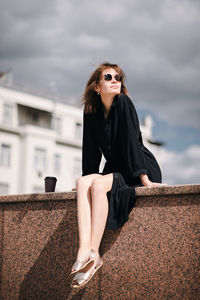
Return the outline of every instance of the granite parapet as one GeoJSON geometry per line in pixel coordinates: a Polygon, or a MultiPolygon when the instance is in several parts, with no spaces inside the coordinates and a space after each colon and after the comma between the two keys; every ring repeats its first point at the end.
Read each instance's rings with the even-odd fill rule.
{"type": "MultiPolygon", "coordinates": [[[[177,195],[188,195],[199,194],[200,192],[200,184],[186,184],[184,185],[170,185],[154,187],[138,187],[135,189],[135,193],[137,197],[142,196],[142,197],[146,196],[177,195]]],[[[40,193],[24,194],[10,195],[0,196],[0,203],[6,203],[25,202],[40,201],[71,200],[75,200],[76,198],[76,191],[68,191],[64,192],[58,192],[40,193]]]]}
{"type": "Polygon", "coordinates": [[[3,300],[16,299],[26,300],[43,299],[135,299],[178,300],[186,299],[197,300],[200,294],[200,185],[180,185],[176,186],[166,186],[150,188],[140,187],[136,189],[136,204],[130,214],[128,222],[121,228],[114,231],[106,229],[102,241],[100,249],[104,264],[87,286],[80,290],[74,290],[69,286],[73,277],[69,275],[71,267],[75,260],[78,247],[78,236],[76,206],[76,192],[52,193],[0,196],[0,220],[1,230],[0,234],[1,290],[3,300]]]}

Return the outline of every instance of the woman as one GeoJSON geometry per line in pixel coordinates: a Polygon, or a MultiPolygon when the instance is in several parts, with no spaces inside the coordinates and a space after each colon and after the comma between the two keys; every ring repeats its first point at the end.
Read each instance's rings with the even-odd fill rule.
{"type": "Polygon", "coordinates": [[[111,229],[116,229],[120,227],[128,220],[128,216],[134,204],[135,200],[134,190],[136,186],[141,185],[151,187],[161,185],[161,172],[157,162],[153,155],[143,144],[137,114],[132,101],[129,99],[127,89],[125,85],[125,74],[117,64],[103,63],[92,74],[88,82],[83,96],[84,110],[83,137],[82,162],[83,174],[77,181],[77,208],[79,235],[79,247],[77,259],[72,268],[71,274],[76,273],[71,286],[79,288],[86,284],[92,277],[98,269],[102,266],[103,262],[99,254],[99,246],[106,226],[111,229]],[[103,152],[106,161],[103,172],[99,174],[99,166],[103,152]]]}

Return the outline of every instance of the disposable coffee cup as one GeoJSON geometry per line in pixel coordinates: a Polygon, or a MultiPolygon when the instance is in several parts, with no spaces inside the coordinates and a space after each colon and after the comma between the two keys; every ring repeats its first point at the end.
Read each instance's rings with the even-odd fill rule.
{"type": "Polygon", "coordinates": [[[57,183],[57,178],[55,177],[46,176],[44,180],[45,180],[45,192],[53,192],[55,191],[56,181],[57,183]]]}

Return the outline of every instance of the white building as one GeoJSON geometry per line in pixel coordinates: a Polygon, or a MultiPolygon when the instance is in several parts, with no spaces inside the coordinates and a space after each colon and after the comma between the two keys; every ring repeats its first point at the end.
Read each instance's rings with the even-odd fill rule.
{"type": "Polygon", "coordinates": [[[0,194],[11,194],[40,192],[44,192],[44,180],[45,176],[54,176],[58,179],[56,187],[56,191],[65,191],[74,187],[75,180],[81,173],[81,154],[82,132],[82,109],[60,103],[54,103],[54,101],[3,87],[0,87],[0,194]]]}
{"type": "MultiPolygon", "coordinates": [[[[71,190],[75,185],[75,181],[81,174],[81,155],[82,133],[82,108],[72,106],[55,102],[49,99],[18,91],[5,87],[0,87],[0,194],[18,194],[25,193],[44,192],[44,178],[47,176],[53,176],[57,177],[56,191],[64,191],[71,190]]],[[[152,128],[152,122],[150,117],[147,117],[141,128],[143,135],[144,142],[153,152],[159,158],[159,151],[158,143],[151,142],[152,128]]],[[[102,158],[101,170],[105,161],[102,158]]]]}

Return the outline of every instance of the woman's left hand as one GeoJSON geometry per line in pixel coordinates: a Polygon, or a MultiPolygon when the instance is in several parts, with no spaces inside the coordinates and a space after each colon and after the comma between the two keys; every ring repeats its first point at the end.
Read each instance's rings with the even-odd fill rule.
{"type": "Polygon", "coordinates": [[[150,187],[165,186],[168,184],[159,183],[150,181],[147,175],[146,174],[142,174],[141,176],[140,174],[141,183],[142,181],[143,186],[150,187]]]}

